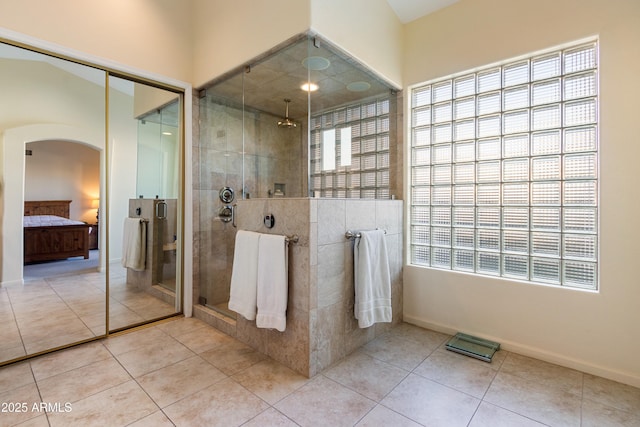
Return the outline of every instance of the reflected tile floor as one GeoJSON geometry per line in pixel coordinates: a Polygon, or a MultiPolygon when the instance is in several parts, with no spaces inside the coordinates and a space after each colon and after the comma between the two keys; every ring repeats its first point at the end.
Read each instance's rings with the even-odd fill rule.
{"type": "Polygon", "coordinates": [[[251,426],[469,426],[640,426],[640,389],[505,351],[498,352],[490,364],[446,351],[444,345],[449,336],[406,324],[401,324],[312,379],[307,379],[194,318],[179,318],[5,367],[0,369],[0,426],[251,426]]]}
{"type": "MultiPolygon", "coordinates": [[[[105,273],[89,272],[83,270],[79,273],[26,279],[24,284],[6,285],[0,288],[0,361],[5,361],[105,334],[105,273]]],[[[114,329],[173,314],[175,310],[173,306],[131,285],[126,284],[126,270],[118,266],[112,266],[110,274],[110,328],[114,329]]]]}

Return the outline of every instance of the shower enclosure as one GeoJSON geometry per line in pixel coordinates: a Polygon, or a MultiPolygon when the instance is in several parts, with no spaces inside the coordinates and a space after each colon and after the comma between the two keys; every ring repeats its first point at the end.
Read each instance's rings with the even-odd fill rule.
{"type": "Polygon", "coordinates": [[[194,199],[199,201],[194,222],[196,229],[196,251],[199,261],[196,271],[194,295],[198,303],[229,317],[235,317],[235,313],[227,309],[236,230],[233,223],[234,205],[238,200],[322,197],[327,198],[388,199],[399,190],[393,164],[395,153],[389,148],[395,137],[397,95],[390,86],[336,48],[316,37],[305,35],[269,52],[242,68],[222,77],[201,91],[197,108],[199,129],[194,132],[194,199]],[[233,199],[221,197],[230,193],[224,189],[233,189],[233,199]]]}

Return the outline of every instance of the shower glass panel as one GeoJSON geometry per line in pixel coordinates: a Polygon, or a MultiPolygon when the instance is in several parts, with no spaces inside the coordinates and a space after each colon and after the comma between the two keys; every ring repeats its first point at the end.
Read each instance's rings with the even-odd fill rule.
{"type": "Polygon", "coordinates": [[[251,65],[251,71],[244,75],[245,138],[244,183],[253,198],[288,197],[308,197],[307,179],[306,141],[308,110],[308,92],[300,88],[304,83],[309,81],[309,70],[303,66],[302,61],[307,55],[309,40],[305,38],[251,65]]]}
{"type": "Polygon", "coordinates": [[[157,197],[165,199],[176,199],[178,195],[179,172],[178,168],[179,146],[179,128],[180,106],[177,94],[167,93],[166,97],[176,97],[169,104],[148,113],[138,119],[137,194],[146,197],[157,197]]]}
{"type": "Polygon", "coordinates": [[[245,114],[243,100],[244,73],[238,73],[220,85],[207,89],[199,104],[200,127],[199,138],[195,138],[198,146],[199,165],[193,169],[199,173],[195,183],[200,202],[198,214],[199,218],[195,239],[200,250],[198,255],[200,283],[205,284],[201,289],[198,300],[201,304],[234,317],[227,307],[229,296],[230,276],[236,230],[226,216],[219,215],[227,208],[233,209],[233,202],[238,198],[258,196],[243,184],[243,170],[244,140],[251,138],[245,135],[245,114]],[[221,190],[226,188],[233,190],[233,200],[223,201],[220,196],[221,190]]]}
{"type": "Polygon", "coordinates": [[[309,173],[310,191],[315,197],[369,199],[390,199],[390,168],[392,157],[390,147],[394,147],[397,99],[393,89],[369,70],[356,63],[354,59],[323,41],[310,44],[308,57],[303,60],[304,66],[309,69],[309,81],[318,87],[310,94],[309,135],[309,173]]]}
{"type": "Polygon", "coordinates": [[[110,75],[109,80],[109,132],[119,132],[122,138],[112,140],[108,167],[111,172],[110,188],[109,245],[110,249],[109,280],[109,330],[113,331],[180,313],[181,284],[176,280],[180,262],[179,247],[178,213],[181,196],[180,186],[181,106],[182,99],[178,93],[110,75]]]}
{"type": "MultiPolygon", "coordinates": [[[[153,205],[154,229],[154,275],[153,282],[167,290],[175,292],[176,277],[177,221],[177,205],[179,174],[179,126],[180,108],[179,99],[175,99],[165,106],[142,116],[138,120],[138,145],[137,192],[139,199],[154,198],[153,205]]],[[[167,92],[166,96],[170,98],[178,95],[167,92]]]]}
{"type": "Polygon", "coordinates": [[[389,186],[390,145],[394,133],[389,124],[395,112],[395,101],[388,85],[341,51],[317,38],[302,36],[286,46],[273,50],[201,91],[199,130],[199,179],[197,184],[200,193],[199,230],[196,251],[199,255],[198,302],[234,318],[235,313],[227,310],[236,230],[231,223],[223,222],[218,214],[224,203],[219,200],[218,193],[223,186],[232,186],[238,198],[351,197],[360,198],[389,198],[389,190],[378,190],[378,184],[389,186]]]}

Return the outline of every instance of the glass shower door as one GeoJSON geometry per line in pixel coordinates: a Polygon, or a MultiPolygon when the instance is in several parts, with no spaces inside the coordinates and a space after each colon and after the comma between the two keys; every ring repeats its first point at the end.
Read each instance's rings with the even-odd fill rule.
{"type": "Polygon", "coordinates": [[[125,150],[112,150],[109,167],[113,176],[110,192],[110,216],[109,313],[109,330],[114,331],[181,313],[181,284],[179,280],[181,231],[179,217],[181,198],[180,160],[181,134],[181,94],[120,78],[110,76],[110,127],[125,128],[131,139],[125,150]]]}

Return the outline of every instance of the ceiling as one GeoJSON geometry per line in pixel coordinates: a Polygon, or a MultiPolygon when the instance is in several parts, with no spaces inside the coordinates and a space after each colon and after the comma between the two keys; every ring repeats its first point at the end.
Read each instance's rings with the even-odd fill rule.
{"type": "Polygon", "coordinates": [[[451,5],[460,0],[387,0],[388,3],[397,15],[401,22],[405,24],[426,15],[451,5]]]}
{"type": "Polygon", "coordinates": [[[281,117],[285,115],[285,99],[290,99],[289,114],[292,119],[299,121],[306,119],[309,104],[313,113],[324,111],[372,97],[387,94],[392,88],[349,57],[320,40],[314,46],[314,39],[305,38],[261,60],[251,64],[249,72],[239,72],[231,77],[207,88],[207,95],[231,105],[247,107],[281,117]],[[311,94],[301,89],[301,85],[309,81],[318,85],[319,89],[311,94]],[[312,65],[305,66],[310,60],[312,65]]]}

